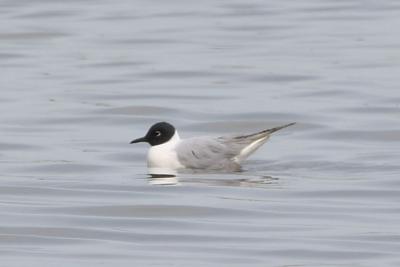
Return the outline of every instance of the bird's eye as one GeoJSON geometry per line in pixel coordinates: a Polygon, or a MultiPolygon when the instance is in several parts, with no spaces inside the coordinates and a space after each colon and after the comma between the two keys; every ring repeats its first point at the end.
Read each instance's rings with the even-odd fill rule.
{"type": "Polygon", "coordinates": [[[156,137],[161,136],[161,132],[159,131],[155,131],[155,136],[158,136],[156,137]]]}

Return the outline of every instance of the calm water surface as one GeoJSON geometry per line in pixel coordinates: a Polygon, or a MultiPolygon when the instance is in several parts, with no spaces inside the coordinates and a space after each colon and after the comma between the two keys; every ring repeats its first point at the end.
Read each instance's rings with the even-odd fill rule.
{"type": "Polygon", "coordinates": [[[0,253],[2,266],[307,266],[400,266],[400,90],[400,34],[400,3],[396,1],[218,1],[26,1],[1,0],[0,5],[0,167],[0,253]],[[197,173],[185,172],[174,178],[150,178],[145,165],[146,145],[128,145],[129,141],[144,134],[150,125],[161,120],[167,120],[179,127],[181,136],[216,135],[235,132],[246,133],[294,121],[298,124],[278,133],[244,165],[245,171],[240,173],[197,173]]]}

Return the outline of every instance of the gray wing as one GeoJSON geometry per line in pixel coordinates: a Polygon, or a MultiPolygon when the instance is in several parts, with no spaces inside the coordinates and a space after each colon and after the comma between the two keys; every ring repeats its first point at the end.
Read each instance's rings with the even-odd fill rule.
{"type": "Polygon", "coordinates": [[[240,169],[240,165],[232,160],[240,150],[235,146],[230,146],[223,137],[199,137],[182,140],[177,147],[178,160],[187,168],[202,169],[217,169],[236,170],[240,169]]]}
{"type": "Polygon", "coordinates": [[[294,125],[296,123],[290,123],[288,124],[268,129],[256,133],[245,135],[240,135],[228,137],[219,137],[222,143],[234,150],[236,154],[235,161],[240,162],[256,151],[260,147],[268,140],[271,134],[284,128],[294,125]]]}
{"type": "Polygon", "coordinates": [[[272,133],[292,125],[295,123],[291,123],[289,124],[269,129],[257,133],[246,135],[239,135],[216,137],[200,137],[187,139],[181,141],[177,148],[178,159],[186,168],[205,169],[215,169],[240,170],[239,162],[255,151],[259,147],[266,142],[272,133]]]}

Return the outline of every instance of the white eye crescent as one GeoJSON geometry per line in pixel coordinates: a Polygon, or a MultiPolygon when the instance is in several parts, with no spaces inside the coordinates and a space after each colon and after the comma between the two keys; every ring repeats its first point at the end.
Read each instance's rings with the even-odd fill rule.
{"type": "Polygon", "coordinates": [[[161,132],[159,131],[155,131],[155,135],[158,137],[159,136],[161,136],[161,132]]]}

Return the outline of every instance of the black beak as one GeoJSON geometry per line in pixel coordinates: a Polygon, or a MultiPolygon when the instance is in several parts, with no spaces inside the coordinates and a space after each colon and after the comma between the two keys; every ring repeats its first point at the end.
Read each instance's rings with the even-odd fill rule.
{"type": "Polygon", "coordinates": [[[142,142],[147,142],[147,141],[146,137],[143,137],[136,139],[130,142],[130,144],[142,142]]]}

